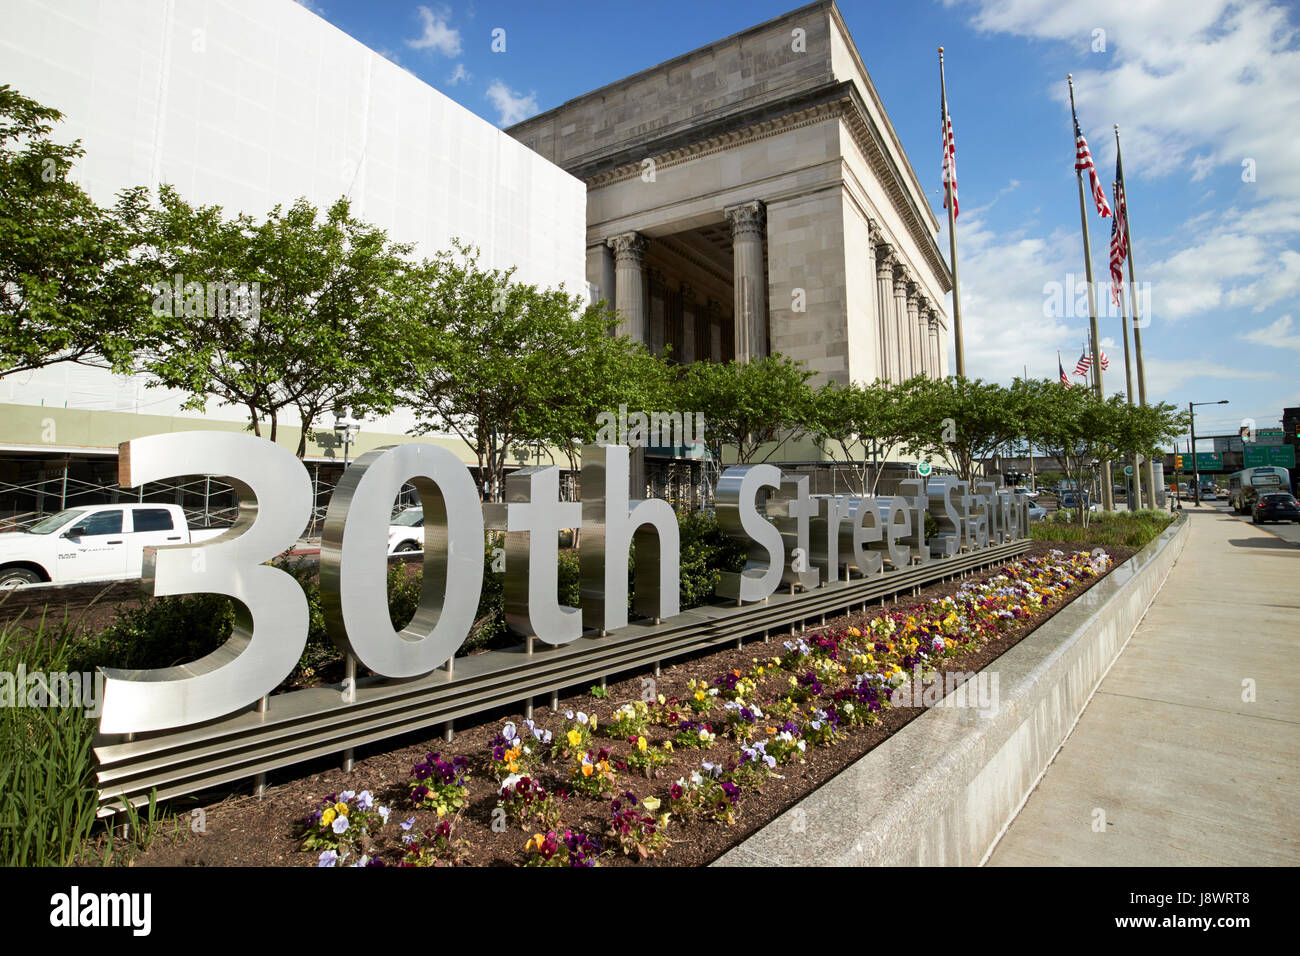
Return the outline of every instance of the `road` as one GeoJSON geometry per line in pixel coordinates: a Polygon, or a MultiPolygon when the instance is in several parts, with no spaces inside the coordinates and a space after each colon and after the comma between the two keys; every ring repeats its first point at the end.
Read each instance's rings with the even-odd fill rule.
{"type": "MultiPolygon", "coordinates": [[[[1296,546],[1300,548],[1300,524],[1288,522],[1286,523],[1272,523],[1255,526],[1259,529],[1296,546]]],[[[1205,510],[1214,509],[1226,516],[1232,517],[1247,524],[1251,524],[1250,516],[1239,516],[1234,514],[1226,501],[1218,500],[1202,503],[1199,510],[1205,510]]],[[[1196,507],[1185,500],[1184,505],[1187,510],[1196,511],[1196,507]]]]}

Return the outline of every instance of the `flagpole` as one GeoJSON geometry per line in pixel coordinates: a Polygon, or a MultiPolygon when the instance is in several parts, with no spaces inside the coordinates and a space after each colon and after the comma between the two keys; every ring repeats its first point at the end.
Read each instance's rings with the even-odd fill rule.
{"type": "MultiPolygon", "coordinates": [[[[950,175],[945,175],[945,186],[950,245],[950,260],[953,283],[953,324],[956,366],[956,375],[961,378],[965,378],[964,348],[961,319],[958,273],[958,264],[955,237],[955,203],[952,196],[952,185],[950,175]]],[[[946,151],[949,123],[946,101],[946,88],[943,59],[943,47],[938,47],[941,82],[942,128],[946,151]]]]}
{"type": "MultiPolygon", "coordinates": [[[[1103,382],[1099,356],[1097,311],[1096,307],[1085,192],[1081,170],[1076,168],[1076,177],[1078,185],[1085,264],[1085,273],[1089,311],[1089,320],[1094,390],[1098,398],[1104,400],[1103,382]]],[[[1110,461],[1103,462],[1105,481],[1102,491],[1102,505],[1104,510],[1113,510],[1110,461]]],[[[1077,129],[1077,118],[1071,74],[1067,74],[1072,114],[1072,118],[1077,129]]],[[[1078,143],[1076,131],[1074,146],[1077,153],[1078,143]]]]}
{"type": "MultiPolygon", "coordinates": [[[[1129,284],[1129,292],[1132,309],[1134,345],[1139,403],[1144,408],[1148,406],[1142,346],[1140,313],[1138,305],[1137,286],[1135,275],[1134,253],[1130,225],[1131,211],[1127,195],[1127,186],[1124,180],[1120,147],[1118,125],[1114,124],[1117,152],[1117,165],[1120,171],[1119,183],[1122,188],[1125,206],[1124,215],[1124,226],[1128,260],[1129,284]]],[[[1147,484],[1149,489],[1153,507],[1157,506],[1153,462],[1149,457],[1144,464],[1147,484]]]]}
{"type": "MultiPolygon", "coordinates": [[[[1124,299],[1122,288],[1118,296],[1121,314],[1124,348],[1124,355],[1127,403],[1134,406],[1133,382],[1130,358],[1128,311],[1124,299]]],[[[1129,502],[1129,510],[1140,510],[1142,506],[1142,490],[1141,463],[1135,460],[1133,464],[1133,479],[1132,488],[1134,499],[1129,502]]],[[[1120,195],[1117,182],[1112,182],[1112,193],[1115,200],[1113,214],[1116,218],[1120,216],[1120,195]]]]}

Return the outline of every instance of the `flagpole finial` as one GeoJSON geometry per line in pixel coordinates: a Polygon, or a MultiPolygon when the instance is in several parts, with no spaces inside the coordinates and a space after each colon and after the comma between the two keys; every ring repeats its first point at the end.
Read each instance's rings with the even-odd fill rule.
{"type": "Polygon", "coordinates": [[[938,51],[941,55],[944,51],[944,47],[940,46],[939,48],[938,46],[938,51]]]}

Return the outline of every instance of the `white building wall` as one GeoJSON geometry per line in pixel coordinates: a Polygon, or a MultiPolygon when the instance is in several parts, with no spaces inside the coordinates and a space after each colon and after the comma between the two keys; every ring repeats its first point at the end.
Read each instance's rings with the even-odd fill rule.
{"type": "MultiPolygon", "coordinates": [[[[585,294],[585,184],[292,0],[4,0],[0,31],[0,81],[64,114],[53,135],[61,143],[80,138],[86,154],[73,175],[99,203],[108,204],[127,186],[173,184],[188,201],[262,217],[274,206],[304,196],[322,211],[343,194],[351,197],[354,215],[386,229],[394,241],[415,242],[417,256],[430,256],[458,237],[478,246],[487,267],[517,267],[517,279],[585,294]]],[[[175,414],[183,397],[92,369],[73,366],[0,379],[0,402],[175,414]]],[[[411,422],[403,415],[367,426],[382,431],[403,432],[411,422]]],[[[214,417],[240,419],[240,411],[208,406],[214,417]]]]}

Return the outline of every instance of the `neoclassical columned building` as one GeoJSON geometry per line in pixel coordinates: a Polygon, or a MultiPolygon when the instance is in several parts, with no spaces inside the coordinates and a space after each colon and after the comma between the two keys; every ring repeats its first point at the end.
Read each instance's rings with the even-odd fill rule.
{"type": "Polygon", "coordinates": [[[948,374],[947,299],[952,276],[937,244],[938,224],[835,4],[827,0],[809,5],[587,94],[506,130],[515,138],[584,182],[587,188],[587,278],[594,295],[612,303],[621,318],[621,331],[682,362],[744,360],[776,352],[803,362],[825,382],[901,381],[916,374],[942,376],[948,374]]]}

